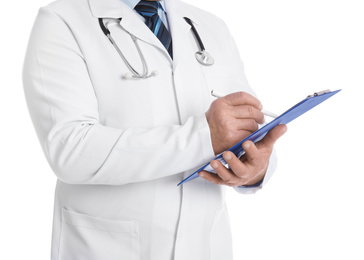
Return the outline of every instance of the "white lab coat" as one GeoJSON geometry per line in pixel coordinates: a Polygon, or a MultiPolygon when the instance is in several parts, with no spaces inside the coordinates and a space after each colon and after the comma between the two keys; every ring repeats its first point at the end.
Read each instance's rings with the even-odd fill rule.
{"type": "MultiPolygon", "coordinates": [[[[187,260],[232,260],[232,246],[229,222],[224,199],[224,188],[199,178],[180,187],[175,186],[197,167],[213,159],[214,155],[211,143],[209,128],[204,115],[213,99],[209,92],[214,89],[229,93],[239,91],[252,92],[245,78],[242,64],[235,44],[224,23],[213,15],[178,0],[166,0],[168,19],[173,41],[174,60],[172,61],[164,47],[134,11],[125,6],[120,0],[60,0],[40,9],[31,34],[23,71],[24,87],[30,113],[46,157],[58,179],[56,190],[51,260],[187,260]],[[128,33],[135,35],[147,62],[150,71],[159,70],[159,76],[143,79],[123,79],[123,75],[130,71],[101,30],[98,17],[109,18],[122,18],[121,22],[110,24],[109,28],[113,37],[131,64],[141,72],[142,66],[138,53],[128,33]],[[198,48],[190,27],[182,17],[188,17],[193,21],[206,48],[215,59],[214,66],[203,66],[195,60],[195,53],[198,48]]],[[[242,192],[253,192],[259,188],[238,189],[242,192]]],[[[274,167],[271,161],[268,176],[274,167]]]]}

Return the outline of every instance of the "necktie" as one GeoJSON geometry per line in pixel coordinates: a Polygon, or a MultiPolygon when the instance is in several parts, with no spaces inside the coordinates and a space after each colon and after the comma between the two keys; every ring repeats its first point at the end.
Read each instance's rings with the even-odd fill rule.
{"type": "Polygon", "coordinates": [[[166,48],[171,58],[173,58],[172,51],[172,39],[170,34],[158,14],[158,4],[160,4],[156,1],[147,1],[143,0],[139,2],[135,8],[136,11],[145,18],[145,22],[146,24],[166,48]]]}

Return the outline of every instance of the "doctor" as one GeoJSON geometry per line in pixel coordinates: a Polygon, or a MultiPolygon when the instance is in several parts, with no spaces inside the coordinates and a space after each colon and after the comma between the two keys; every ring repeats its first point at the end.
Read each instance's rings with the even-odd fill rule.
{"type": "Polygon", "coordinates": [[[239,159],[229,152],[223,155],[233,170],[228,170],[217,161],[210,162],[218,174],[202,172],[201,177],[177,188],[176,184],[198,167],[255,131],[264,120],[261,104],[248,85],[236,46],[224,23],[214,15],[177,0],[151,1],[113,0],[60,0],[40,9],[31,34],[23,70],[24,88],[29,109],[37,134],[46,157],[58,179],[56,188],[51,260],[187,260],[232,260],[230,227],[224,199],[224,187],[233,186],[240,193],[253,193],[267,182],[275,167],[271,154],[275,142],[286,130],[285,126],[277,126],[258,145],[248,142],[243,144],[247,154],[239,159]],[[203,57],[212,64],[199,63],[194,53],[205,48],[210,56],[203,57]],[[217,100],[209,94],[213,89],[232,94],[217,100]],[[204,46],[199,44],[194,30],[198,32],[204,46]]]}

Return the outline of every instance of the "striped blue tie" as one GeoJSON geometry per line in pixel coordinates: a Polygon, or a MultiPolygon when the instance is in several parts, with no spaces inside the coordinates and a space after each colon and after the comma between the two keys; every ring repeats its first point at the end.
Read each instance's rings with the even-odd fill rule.
{"type": "Polygon", "coordinates": [[[135,8],[136,11],[145,18],[145,22],[146,24],[166,48],[171,58],[173,59],[172,48],[172,39],[170,34],[166,27],[162,21],[158,14],[158,7],[159,3],[156,1],[147,1],[143,0],[139,2],[135,8]]]}

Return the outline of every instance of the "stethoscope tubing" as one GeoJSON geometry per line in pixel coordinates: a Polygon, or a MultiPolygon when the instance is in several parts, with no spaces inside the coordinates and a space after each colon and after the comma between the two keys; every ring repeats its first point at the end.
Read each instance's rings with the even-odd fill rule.
{"type": "MultiPolygon", "coordinates": [[[[129,33],[129,34],[135,45],[141,60],[143,67],[143,73],[139,73],[128,61],[112,37],[107,25],[105,25],[102,18],[98,18],[99,24],[102,31],[109,40],[116,50],[128,68],[131,73],[126,73],[123,77],[126,79],[132,79],[130,78],[140,79],[152,77],[158,75],[158,71],[153,71],[150,75],[149,73],[147,64],[144,56],[141,50],[137,41],[137,38],[133,35],[129,33]]],[[[184,17],[185,21],[190,25],[195,39],[200,50],[195,54],[197,61],[206,66],[214,65],[214,60],[211,56],[205,49],[205,47],[191,19],[184,17]]],[[[121,18],[116,19],[120,22],[123,19],[121,18]]]]}
{"type": "Polygon", "coordinates": [[[198,32],[197,31],[191,20],[192,19],[190,19],[186,17],[184,17],[185,21],[190,25],[193,32],[193,34],[196,40],[198,45],[201,52],[206,50],[205,49],[205,48],[203,43],[198,32]]]}
{"type": "MultiPolygon", "coordinates": [[[[115,48],[118,53],[128,68],[136,78],[143,78],[147,77],[148,71],[148,67],[143,54],[142,53],[136,38],[135,36],[130,34],[131,37],[135,45],[143,65],[143,73],[141,74],[130,64],[112,37],[110,32],[103,22],[103,18],[99,18],[99,23],[101,28],[103,32],[115,48]]],[[[120,22],[122,18],[118,18],[119,22],[120,22]]]]}

